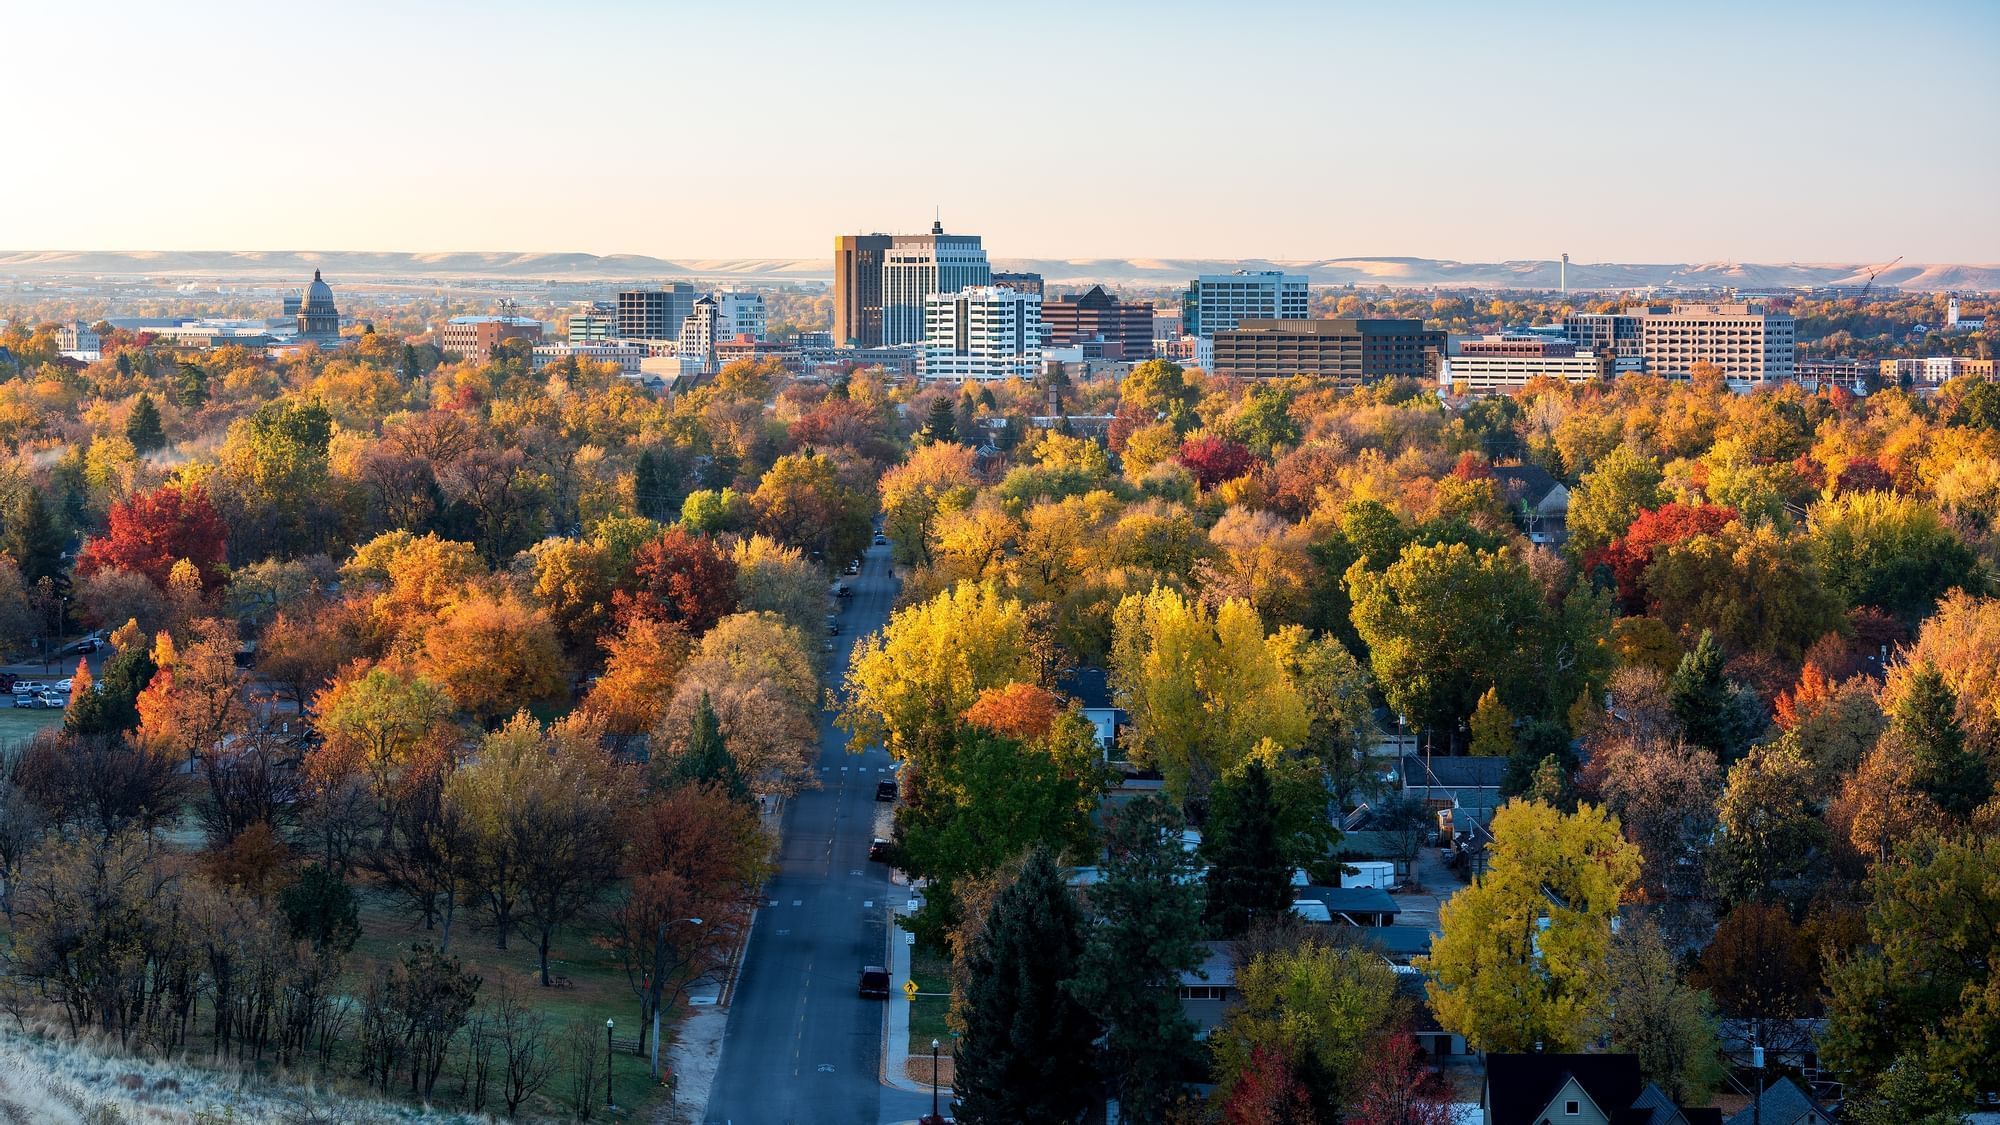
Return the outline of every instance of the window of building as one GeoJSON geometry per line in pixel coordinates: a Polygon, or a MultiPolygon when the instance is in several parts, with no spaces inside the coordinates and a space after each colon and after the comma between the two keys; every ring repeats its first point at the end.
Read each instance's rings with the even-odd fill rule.
{"type": "Polygon", "coordinates": [[[1580,1116],[1580,1102],[1573,1100],[1565,1101],[1565,1115],[1570,1116],[1580,1116]]]}

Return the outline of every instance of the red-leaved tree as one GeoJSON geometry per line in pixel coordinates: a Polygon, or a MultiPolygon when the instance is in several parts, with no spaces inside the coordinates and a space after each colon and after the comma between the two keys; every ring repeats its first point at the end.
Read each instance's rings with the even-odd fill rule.
{"type": "Polygon", "coordinates": [[[1320,1120],[1308,1091],[1282,1054],[1269,1048],[1259,1047],[1254,1050],[1248,1066],[1235,1080],[1224,1108],[1223,1120],[1228,1125],[1312,1125],[1320,1120]]]}
{"type": "Polygon", "coordinates": [[[690,635],[699,637],[736,608],[738,596],[736,564],[712,539],[675,526],[635,551],[631,579],[614,596],[614,607],[621,623],[636,617],[649,617],[678,625],[690,635]]]}
{"type": "Polygon", "coordinates": [[[1176,460],[1194,474],[1200,486],[1205,489],[1242,476],[1250,470],[1255,460],[1254,456],[1245,446],[1217,435],[1211,434],[1183,441],[1176,455],[1176,460]]]}
{"type": "Polygon", "coordinates": [[[603,941],[617,954],[640,1007],[640,1042],[642,1050],[654,1013],[703,973],[721,966],[747,926],[753,900],[768,871],[769,841],[761,829],[755,807],[732,799],[715,786],[682,785],[638,809],[627,825],[628,846],[623,871],[628,880],[626,897],[612,913],[610,933],[603,941]]]}
{"type": "Polygon", "coordinates": [[[1713,534],[1738,517],[1735,509],[1716,505],[1668,503],[1657,509],[1642,510],[1624,534],[1606,547],[1589,552],[1584,561],[1586,573],[1601,565],[1609,567],[1616,582],[1619,599],[1628,613],[1639,613],[1645,611],[1644,574],[1660,550],[1702,534],[1713,534]]]}
{"type": "Polygon", "coordinates": [[[148,492],[137,493],[110,507],[108,533],[87,541],[79,555],[77,573],[82,578],[103,569],[124,569],[142,574],[163,590],[175,562],[186,558],[198,568],[204,589],[212,591],[221,580],[226,559],[227,526],[200,485],[182,486],[167,484],[148,492]]]}
{"type": "Polygon", "coordinates": [[[1453,1125],[1452,1093],[1449,1083],[1426,1063],[1424,1056],[1411,1034],[1391,1035],[1377,1045],[1362,1076],[1360,1100],[1351,1125],[1453,1125]]]}

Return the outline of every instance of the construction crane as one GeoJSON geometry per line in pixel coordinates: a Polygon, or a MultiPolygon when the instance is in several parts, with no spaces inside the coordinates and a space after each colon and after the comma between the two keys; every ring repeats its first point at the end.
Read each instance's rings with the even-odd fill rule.
{"type": "Polygon", "coordinates": [[[1860,295],[1862,299],[1866,298],[1870,293],[1877,277],[1903,260],[1904,255],[1899,255],[1897,258],[1873,270],[1867,272],[1865,284],[1860,295]]]}

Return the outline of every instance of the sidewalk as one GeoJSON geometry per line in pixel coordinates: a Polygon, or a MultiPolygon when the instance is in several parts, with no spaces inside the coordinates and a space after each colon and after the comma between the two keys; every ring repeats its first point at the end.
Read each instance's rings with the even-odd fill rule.
{"type": "MultiPolygon", "coordinates": [[[[912,934],[897,925],[895,919],[909,914],[918,900],[910,894],[901,871],[892,876],[903,896],[900,900],[891,900],[891,920],[888,929],[888,955],[886,963],[891,977],[891,991],[886,1019],[883,1082],[894,1088],[914,1093],[931,1094],[932,1087],[908,1078],[908,1051],[911,1002],[904,990],[904,983],[910,980],[913,951],[912,934]]],[[[947,1089],[941,1092],[948,1097],[947,1089]]]]}

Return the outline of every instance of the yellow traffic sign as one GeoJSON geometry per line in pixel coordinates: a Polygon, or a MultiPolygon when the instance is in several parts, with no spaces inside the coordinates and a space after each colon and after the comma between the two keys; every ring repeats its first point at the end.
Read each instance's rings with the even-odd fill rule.
{"type": "Polygon", "coordinates": [[[918,984],[912,979],[907,979],[903,987],[903,990],[909,999],[914,1000],[918,994],[919,990],[918,984]]]}

